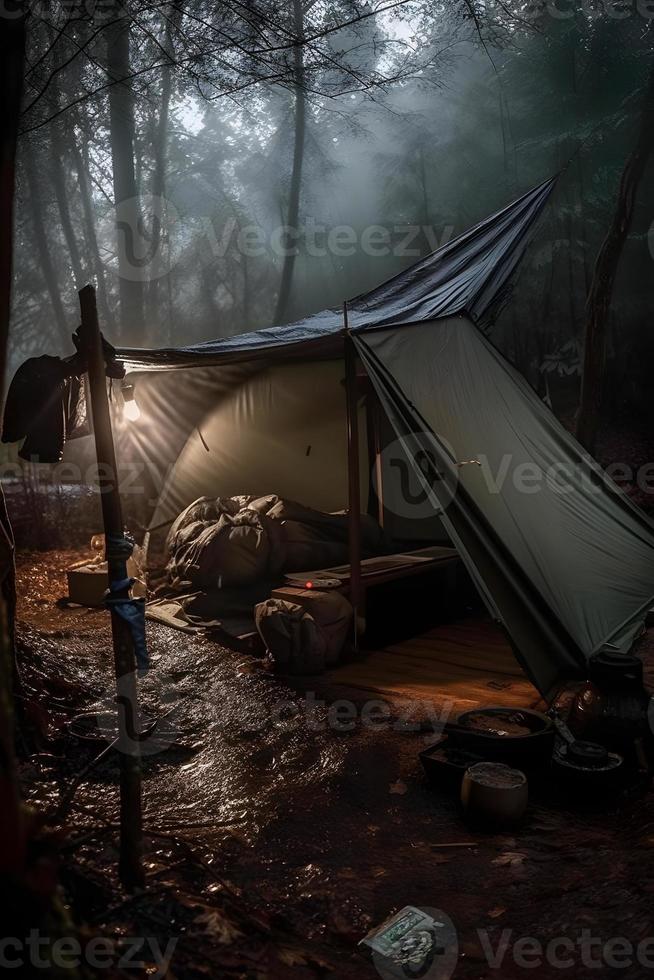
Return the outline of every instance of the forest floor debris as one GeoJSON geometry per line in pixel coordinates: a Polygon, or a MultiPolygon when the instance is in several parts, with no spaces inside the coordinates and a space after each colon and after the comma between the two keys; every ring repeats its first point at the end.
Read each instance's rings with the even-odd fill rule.
{"type": "MultiPolygon", "coordinates": [[[[512,941],[531,936],[543,943],[588,929],[605,942],[620,936],[636,943],[651,935],[651,887],[648,870],[654,857],[654,824],[650,812],[652,793],[607,815],[580,814],[532,806],[521,831],[467,841],[454,799],[431,790],[423,777],[418,755],[426,735],[361,729],[345,734],[314,726],[293,709],[301,695],[264,670],[237,671],[244,658],[205,638],[185,635],[152,623],[148,628],[153,669],[140,685],[143,708],[154,716],[169,712],[185,743],[143,755],[147,893],[131,897],[121,893],[115,877],[118,806],[118,763],[111,753],[81,781],[72,802],[60,874],[80,928],[107,936],[117,943],[129,935],[154,936],[165,950],[169,937],[176,938],[170,977],[325,977],[352,980],[378,976],[373,965],[362,959],[355,946],[371,927],[405,905],[443,910],[457,925],[460,953],[455,978],[522,977],[525,971],[507,954],[499,973],[488,964],[484,936],[495,950],[503,930],[511,930],[512,941]]],[[[55,603],[65,592],[65,567],[78,553],[52,552],[18,556],[19,661],[28,700],[24,705],[38,744],[22,746],[22,783],[26,798],[41,810],[54,812],[77,775],[97,752],[69,734],[66,723],[74,713],[107,704],[112,696],[112,658],[108,616],[102,610],[60,609],[55,603]]],[[[654,641],[642,643],[650,685],[654,678],[654,641]]],[[[575,978],[595,977],[598,970],[578,961],[575,978]]],[[[643,977],[641,965],[620,971],[627,980],[643,977]]],[[[561,970],[543,965],[538,977],[560,977],[561,970]]]]}

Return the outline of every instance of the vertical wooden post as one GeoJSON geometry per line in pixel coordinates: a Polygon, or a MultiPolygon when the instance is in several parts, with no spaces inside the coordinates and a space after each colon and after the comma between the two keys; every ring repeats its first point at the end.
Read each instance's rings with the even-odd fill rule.
{"type": "Polygon", "coordinates": [[[358,391],[356,371],[356,349],[348,331],[347,303],[343,304],[343,314],[346,333],[344,340],[345,370],[348,470],[349,555],[350,571],[350,599],[354,612],[354,647],[358,646],[357,616],[362,611],[361,562],[361,533],[358,416],[358,391]]]}
{"type": "MultiPolygon", "coordinates": [[[[138,739],[139,723],[134,650],[128,624],[112,609],[111,619],[116,682],[120,769],[120,858],[119,871],[121,882],[129,890],[143,885],[142,852],[142,814],[140,748],[138,739]]],[[[127,580],[126,555],[115,543],[121,539],[124,531],[114,444],[106,385],[106,371],[96,305],[95,289],[89,284],[79,291],[81,315],[80,342],[86,357],[96,451],[109,578],[110,583],[127,580]]],[[[127,598],[129,593],[127,588],[114,594],[116,598],[127,598]]]]}
{"type": "MultiPolygon", "coordinates": [[[[374,499],[376,503],[376,518],[380,526],[384,527],[385,517],[383,483],[383,469],[381,451],[381,407],[373,386],[369,383],[366,399],[366,410],[369,467],[375,474],[374,499]]],[[[371,492],[369,499],[370,503],[369,508],[371,514],[373,511],[373,493],[371,492]]]]}

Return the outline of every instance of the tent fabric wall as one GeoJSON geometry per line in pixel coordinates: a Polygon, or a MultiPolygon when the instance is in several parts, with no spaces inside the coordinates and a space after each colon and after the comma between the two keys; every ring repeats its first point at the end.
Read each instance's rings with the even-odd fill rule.
{"type": "MultiPolygon", "coordinates": [[[[276,493],[323,511],[343,510],[347,505],[347,458],[343,361],[336,360],[272,365],[236,383],[214,403],[190,434],[169,474],[150,525],[155,527],[175,518],[181,510],[199,496],[276,493]]],[[[363,406],[360,410],[361,453],[360,457],[362,510],[366,508],[369,480],[363,406]]],[[[191,372],[175,373],[178,378],[191,372]]]]}
{"type": "MultiPolygon", "coordinates": [[[[343,360],[272,363],[253,372],[234,365],[136,376],[136,396],[144,417],[142,425],[130,426],[127,432],[133,443],[132,450],[140,459],[148,458],[146,471],[158,480],[158,501],[148,525],[162,531],[150,544],[153,555],[167,531],[167,524],[198,496],[276,493],[328,513],[348,507],[346,426],[343,360]],[[173,458],[173,467],[161,467],[173,458]]],[[[384,416],[380,421],[383,496],[385,505],[384,529],[391,540],[421,544],[450,541],[384,416]]],[[[369,460],[367,436],[367,409],[362,397],[359,413],[361,512],[367,511],[371,486],[376,487],[376,470],[369,460]]]]}
{"type": "Polygon", "coordinates": [[[357,346],[384,406],[411,460],[420,452],[431,452],[442,478],[424,480],[436,506],[442,509],[442,520],[492,609],[498,612],[540,691],[547,691],[563,676],[581,673],[589,656],[605,645],[625,649],[654,599],[654,530],[652,524],[602,472],[519,375],[467,317],[463,316],[357,336],[357,346]],[[456,465],[475,458],[483,465],[456,465]]]}

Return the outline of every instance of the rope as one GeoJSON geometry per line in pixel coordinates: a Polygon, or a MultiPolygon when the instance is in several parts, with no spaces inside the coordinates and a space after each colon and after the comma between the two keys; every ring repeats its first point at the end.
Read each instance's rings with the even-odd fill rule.
{"type": "Polygon", "coordinates": [[[132,538],[126,534],[117,535],[108,534],[106,542],[106,556],[108,560],[118,560],[122,559],[126,560],[132,555],[134,547],[134,542],[132,538]]]}

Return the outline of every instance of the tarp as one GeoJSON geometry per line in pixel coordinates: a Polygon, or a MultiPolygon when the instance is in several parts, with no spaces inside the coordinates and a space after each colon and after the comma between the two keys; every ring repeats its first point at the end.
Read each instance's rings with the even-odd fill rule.
{"type": "Polygon", "coordinates": [[[442,521],[487,602],[503,622],[528,673],[541,691],[548,692],[561,677],[583,672],[588,656],[605,647],[626,652],[654,599],[654,526],[569,434],[521,376],[465,316],[357,336],[355,343],[384,407],[442,521]],[[434,461],[430,469],[424,466],[425,455],[434,461]]]}
{"type": "MultiPolygon", "coordinates": [[[[548,200],[557,178],[553,176],[514,202],[376,288],[348,302],[348,326],[353,333],[393,325],[424,321],[465,311],[478,322],[489,317],[503,297],[505,288],[528,243],[532,226],[548,200]]],[[[286,355],[295,348],[298,354],[334,352],[344,328],[342,310],[328,309],[291,324],[284,324],[192,346],[154,350],[119,348],[118,355],[132,371],[144,368],[154,370],[241,360],[277,351],[286,355]]]]}
{"type": "MultiPolygon", "coordinates": [[[[349,303],[349,328],[404,457],[430,504],[435,521],[457,547],[490,610],[503,622],[519,659],[541,692],[547,693],[566,676],[583,676],[588,658],[601,648],[628,649],[654,600],[654,531],[651,523],[608,479],[477,327],[495,312],[555,182],[552,178],[406,271],[349,303]]],[[[156,425],[145,424],[142,446],[175,466],[160,511],[192,502],[182,498],[199,485],[220,483],[221,492],[281,492],[266,480],[271,473],[284,481],[284,491],[293,498],[295,483],[313,506],[340,501],[345,490],[344,395],[340,377],[345,333],[341,311],[328,310],[296,323],[191,347],[157,351],[119,350],[131,369],[142,371],[136,396],[143,390],[152,422],[159,418],[161,443],[155,443],[156,425]],[[259,481],[260,486],[233,486],[243,450],[242,476],[259,481]],[[173,401],[176,429],[172,441],[166,416],[173,401]],[[178,439],[184,415],[188,440],[184,448],[178,439]],[[177,375],[165,369],[191,367],[177,375]]]]}

